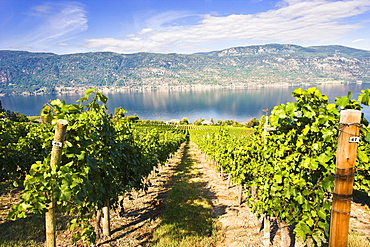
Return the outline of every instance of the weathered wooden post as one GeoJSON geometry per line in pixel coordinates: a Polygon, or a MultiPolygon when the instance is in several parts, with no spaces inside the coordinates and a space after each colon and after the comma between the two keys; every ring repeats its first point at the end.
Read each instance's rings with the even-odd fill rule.
{"type": "Polygon", "coordinates": [[[109,200],[106,200],[102,209],[102,216],[103,234],[105,236],[110,236],[110,219],[109,204],[109,200]]]}
{"type": "Polygon", "coordinates": [[[270,246],[270,232],[271,230],[270,217],[265,215],[263,217],[263,246],[267,247],[270,246]]]}
{"type": "Polygon", "coordinates": [[[240,185],[238,187],[238,204],[241,205],[243,201],[243,187],[244,186],[240,185]]]}
{"type": "Polygon", "coordinates": [[[340,118],[340,123],[336,164],[335,185],[333,194],[331,216],[329,246],[332,247],[347,247],[351,206],[353,189],[356,155],[357,157],[357,149],[359,138],[359,127],[361,119],[361,111],[355,110],[342,110],[340,118]]]}
{"type": "MultiPolygon", "coordinates": [[[[61,158],[66,132],[68,124],[68,121],[59,119],[57,122],[54,139],[52,142],[53,148],[52,146],[51,160],[50,165],[52,169],[56,169],[59,165],[61,158]]],[[[55,192],[51,191],[51,196],[48,210],[45,214],[46,230],[46,247],[56,247],[56,235],[55,231],[56,227],[55,214],[55,208],[54,193],[55,192]]]]}
{"type": "Polygon", "coordinates": [[[228,190],[231,186],[231,175],[232,177],[231,173],[228,174],[227,185],[228,190]]]}

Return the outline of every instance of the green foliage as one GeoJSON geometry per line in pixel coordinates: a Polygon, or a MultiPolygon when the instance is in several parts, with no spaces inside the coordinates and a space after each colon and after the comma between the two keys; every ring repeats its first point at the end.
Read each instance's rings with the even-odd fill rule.
{"type": "Polygon", "coordinates": [[[8,120],[16,122],[28,122],[29,120],[25,115],[18,112],[14,112],[9,110],[5,110],[2,106],[2,102],[0,100],[0,120],[8,120]]]}
{"type": "MultiPolygon", "coordinates": [[[[243,185],[248,188],[247,192],[248,204],[257,215],[264,215],[276,217],[287,224],[294,224],[296,237],[305,242],[309,239],[319,246],[325,243],[329,232],[330,208],[331,204],[330,197],[333,186],[339,121],[339,109],[361,109],[360,103],[368,103],[369,90],[365,90],[359,97],[360,101],[351,99],[351,93],[337,100],[336,104],[329,103],[328,98],[320,93],[315,87],[307,90],[297,89],[292,94],[296,99],[295,103],[282,104],[274,108],[269,119],[270,128],[275,131],[264,133],[265,117],[261,118],[260,125],[243,137],[232,135],[225,129],[218,131],[191,130],[191,137],[209,157],[217,162],[218,166],[231,175],[234,182],[243,185]],[[257,188],[256,192],[252,195],[252,188],[257,188]]],[[[358,170],[355,180],[355,188],[364,190],[369,187],[370,177],[370,169],[368,156],[370,136],[367,128],[361,127],[362,141],[359,146],[357,166],[358,170]]]]}
{"type": "MultiPolygon", "coordinates": [[[[363,124],[360,130],[361,140],[358,147],[358,154],[356,162],[356,172],[354,188],[367,192],[370,197],[370,164],[369,160],[370,148],[370,132],[369,123],[363,116],[362,122],[363,124]]],[[[362,104],[368,106],[370,105],[370,89],[360,91],[363,92],[359,96],[358,101],[362,104]]]]}
{"type": "Polygon", "coordinates": [[[126,116],[122,118],[127,122],[135,123],[139,121],[140,120],[138,116],[136,115],[132,116],[126,116]]]}
{"type": "Polygon", "coordinates": [[[40,113],[40,117],[42,121],[42,123],[51,123],[53,119],[53,113],[52,106],[46,105],[44,105],[40,113]]]}
{"type": "Polygon", "coordinates": [[[27,123],[21,123],[9,121],[0,121],[0,181],[13,180],[16,184],[22,182],[34,162],[38,160],[42,160],[51,149],[51,145],[46,141],[50,140],[52,126],[27,123]]]}
{"type": "Polygon", "coordinates": [[[217,231],[216,220],[212,215],[211,206],[204,191],[204,186],[199,170],[195,168],[196,162],[190,154],[189,143],[184,148],[184,154],[180,164],[178,165],[176,173],[170,183],[171,189],[165,202],[164,209],[161,215],[161,222],[155,230],[153,236],[148,245],[155,247],[181,246],[185,247],[192,246],[213,246],[217,236],[217,231]]]}
{"type": "Polygon", "coordinates": [[[227,120],[221,121],[223,120],[218,120],[217,125],[220,126],[225,126],[240,127],[244,126],[243,124],[236,122],[238,121],[232,120],[227,120]]]}
{"type": "Polygon", "coordinates": [[[188,125],[189,123],[188,119],[187,118],[183,118],[179,123],[181,125],[188,125]]]}
{"type": "Polygon", "coordinates": [[[194,121],[194,123],[192,124],[197,125],[201,125],[203,121],[206,121],[204,120],[206,119],[202,118],[199,120],[194,121]]]}
{"type": "Polygon", "coordinates": [[[246,122],[245,126],[249,128],[255,127],[259,125],[259,121],[255,118],[252,118],[252,119],[246,122]]]}
{"type": "Polygon", "coordinates": [[[68,105],[58,99],[50,102],[48,114],[52,113],[54,123],[58,119],[64,119],[68,121],[67,133],[68,137],[63,147],[63,152],[60,165],[56,167],[50,167],[50,147],[52,131],[43,140],[47,148],[42,152],[48,151],[45,158],[37,159],[32,165],[24,181],[24,189],[21,195],[21,202],[13,206],[9,218],[14,219],[22,217],[28,217],[26,213],[30,211],[37,214],[43,214],[47,210],[48,204],[52,199],[70,215],[76,216],[70,226],[82,228],[72,240],[82,239],[89,243],[95,241],[95,234],[89,222],[91,215],[87,214],[102,208],[107,201],[111,205],[115,205],[119,195],[123,194],[131,188],[140,189],[146,186],[143,180],[158,163],[164,163],[169,155],[174,152],[186,138],[186,133],[182,131],[170,130],[172,131],[151,129],[139,130],[132,129],[119,113],[113,120],[107,113],[105,104],[108,98],[98,91],[92,89],[86,91],[84,96],[74,104],[68,105]]]}
{"type": "Polygon", "coordinates": [[[31,94],[36,93],[52,94],[58,92],[55,90],[68,90],[72,80],[74,85],[73,91],[81,87],[118,87],[123,86],[135,89],[143,87],[194,85],[198,84],[207,85],[223,85],[228,86],[251,85],[257,80],[263,84],[272,84],[285,83],[294,84],[333,81],[354,83],[359,81],[370,82],[369,65],[370,52],[341,46],[303,47],[292,45],[269,44],[260,46],[237,47],[215,52],[196,54],[157,54],[151,53],[119,54],[108,52],[85,53],[65,55],[61,55],[42,53],[33,53],[18,51],[0,51],[0,72],[0,81],[5,82],[0,85],[0,93],[10,94],[26,92],[31,94]]]}
{"type": "Polygon", "coordinates": [[[117,117],[125,117],[125,113],[126,113],[128,112],[121,107],[117,107],[119,108],[115,108],[114,112],[114,116],[117,117]]]}
{"type": "Polygon", "coordinates": [[[363,104],[369,106],[370,104],[370,89],[365,89],[367,90],[361,90],[362,93],[359,95],[359,99],[358,100],[363,104]]]}
{"type": "Polygon", "coordinates": [[[137,121],[135,122],[138,123],[140,125],[145,125],[158,127],[158,126],[166,124],[163,122],[165,121],[155,120],[144,120],[140,119],[137,121]]]}

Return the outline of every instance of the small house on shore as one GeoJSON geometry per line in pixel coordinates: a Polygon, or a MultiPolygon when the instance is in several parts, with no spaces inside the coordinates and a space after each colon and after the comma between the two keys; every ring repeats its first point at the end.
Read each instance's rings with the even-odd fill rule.
{"type": "Polygon", "coordinates": [[[206,120],[205,120],[201,122],[201,125],[212,125],[213,123],[213,122],[206,120]]]}
{"type": "Polygon", "coordinates": [[[180,122],[180,120],[178,119],[172,119],[168,121],[165,121],[166,124],[179,124],[180,122]]]}

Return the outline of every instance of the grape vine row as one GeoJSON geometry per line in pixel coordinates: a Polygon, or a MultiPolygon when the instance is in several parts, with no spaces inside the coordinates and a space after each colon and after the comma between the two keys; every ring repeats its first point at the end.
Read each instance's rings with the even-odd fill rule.
{"type": "Polygon", "coordinates": [[[82,229],[73,239],[74,244],[78,239],[84,239],[88,243],[96,241],[96,234],[90,222],[92,216],[105,205],[116,206],[119,196],[132,189],[138,190],[146,187],[145,179],[156,166],[165,162],[171,153],[175,152],[187,137],[187,131],[157,129],[151,128],[134,128],[122,118],[121,114],[116,114],[113,119],[107,114],[106,103],[108,99],[101,93],[93,89],[85,91],[86,95],[75,104],[68,105],[58,99],[50,102],[45,111],[48,121],[52,120],[63,119],[68,121],[67,134],[59,167],[50,167],[50,159],[51,141],[53,137],[54,124],[41,124],[29,126],[22,132],[24,126],[6,122],[1,125],[0,139],[8,139],[7,143],[2,143],[0,151],[4,156],[4,160],[14,162],[2,167],[1,173],[7,174],[7,180],[16,177],[24,177],[23,188],[21,195],[21,202],[13,206],[9,218],[14,219],[28,216],[30,212],[44,215],[52,199],[66,213],[75,217],[71,223],[71,229],[78,227],[82,229]],[[19,168],[13,164],[19,160],[12,161],[13,156],[17,156],[17,152],[24,152],[27,157],[31,157],[30,163],[23,163],[19,168]],[[12,147],[16,142],[21,143],[12,147]]]}
{"type": "MultiPolygon", "coordinates": [[[[243,186],[246,190],[247,203],[253,212],[260,216],[276,217],[284,225],[293,225],[296,238],[304,242],[314,242],[318,247],[327,241],[329,232],[331,197],[333,187],[337,141],[339,126],[339,113],[341,109],[361,109],[361,103],[369,106],[369,98],[370,90],[364,90],[357,100],[351,99],[351,94],[337,99],[335,104],[329,102],[328,97],[322,94],[315,88],[310,88],[306,90],[296,89],[292,94],[298,102],[283,104],[275,107],[272,111],[268,122],[269,126],[265,126],[265,115],[261,118],[259,126],[242,137],[232,135],[225,130],[208,132],[203,130],[190,130],[191,140],[198,144],[201,150],[217,163],[218,168],[231,175],[233,182],[243,186]]],[[[368,127],[361,127],[362,140],[358,149],[357,173],[355,179],[355,188],[367,191],[370,184],[370,168],[368,156],[370,145],[370,136],[368,127]]],[[[363,125],[368,126],[367,120],[363,118],[363,125]]]]}

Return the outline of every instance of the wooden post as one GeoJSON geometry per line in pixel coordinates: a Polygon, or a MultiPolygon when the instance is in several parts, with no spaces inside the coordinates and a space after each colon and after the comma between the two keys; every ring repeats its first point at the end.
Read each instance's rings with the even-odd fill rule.
{"type": "Polygon", "coordinates": [[[96,234],[96,237],[99,238],[100,238],[101,229],[100,224],[102,216],[102,209],[98,209],[100,210],[97,210],[96,215],[96,222],[94,230],[96,234]]]}
{"type": "Polygon", "coordinates": [[[228,174],[227,186],[228,190],[231,186],[231,173],[228,174]]]}
{"type": "MultiPolygon", "coordinates": [[[[54,139],[52,143],[53,147],[52,146],[51,161],[51,169],[54,170],[58,167],[60,162],[66,133],[68,122],[60,119],[57,122],[54,139]]],[[[55,216],[55,207],[54,194],[53,189],[50,194],[51,197],[48,210],[45,214],[46,230],[46,247],[56,247],[56,235],[55,231],[56,227],[55,216]]]]}
{"type": "Polygon", "coordinates": [[[238,201],[239,205],[241,205],[243,200],[243,195],[242,197],[243,193],[243,187],[244,186],[240,185],[238,187],[238,201]]]}
{"type": "Polygon", "coordinates": [[[251,197],[256,200],[258,199],[257,188],[256,186],[252,186],[251,189],[251,197]]]}
{"type": "Polygon", "coordinates": [[[330,233],[329,244],[330,247],[347,247],[351,205],[353,189],[354,175],[359,133],[359,126],[361,119],[361,111],[355,110],[342,110],[340,118],[340,125],[338,143],[338,147],[336,159],[336,164],[335,185],[333,195],[331,213],[330,233]]]}
{"type": "Polygon", "coordinates": [[[279,227],[280,231],[281,241],[280,247],[285,247],[290,246],[290,242],[289,231],[289,226],[284,222],[279,222],[279,227]]]}
{"type": "Polygon", "coordinates": [[[270,246],[270,228],[271,230],[270,223],[270,217],[268,216],[264,216],[263,219],[263,224],[264,222],[263,227],[264,225],[263,232],[263,246],[267,247],[270,246]]]}
{"type": "Polygon", "coordinates": [[[108,200],[104,203],[104,207],[102,209],[103,217],[102,217],[103,235],[106,236],[110,236],[110,222],[109,205],[109,200],[108,200]]]}

